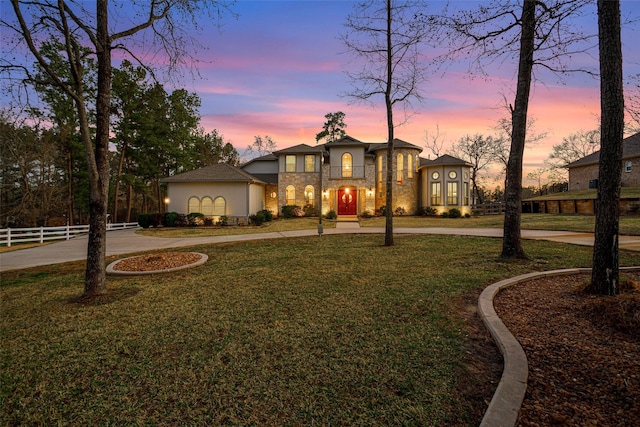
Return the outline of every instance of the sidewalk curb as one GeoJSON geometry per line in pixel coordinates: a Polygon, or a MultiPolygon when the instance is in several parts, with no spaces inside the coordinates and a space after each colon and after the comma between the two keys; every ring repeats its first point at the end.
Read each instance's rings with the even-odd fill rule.
{"type": "MultiPolygon", "coordinates": [[[[590,272],[592,268],[574,268],[530,273],[518,276],[495,283],[484,289],[478,300],[478,313],[497,345],[504,359],[503,374],[480,425],[482,427],[494,427],[515,426],[526,391],[528,375],[528,364],[525,353],[520,344],[497,315],[493,303],[495,297],[503,289],[524,282],[543,277],[570,275],[590,272]]],[[[633,267],[620,267],[620,271],[640,269],[640,265],[633,267]]]]}

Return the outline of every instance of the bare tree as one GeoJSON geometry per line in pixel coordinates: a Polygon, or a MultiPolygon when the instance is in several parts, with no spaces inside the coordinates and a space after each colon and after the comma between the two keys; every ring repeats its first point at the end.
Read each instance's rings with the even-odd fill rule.
{"type": "Polygon", "coordinates": [[[613,295],[619,293],[619,270],[618,247],[619,218],[620,210],[621,166],[623,150],[624,109],[620,5],[619,0],[598,0],[598,23],[599,33],[601,112],[600,150],[597,199],[595,208],[596,219],[591,282],[587,290],[593,293],[604,295],[613,295]]]}
{"type": "Polygon", "coordinates": [[[353,13],[347,19],[348,33],[342,37],[343,42],[358,64],[360,70],[347,73],[355,89],[347,95],[359,101],[369,101],[375,97],[382,96],[385,103],[388,147],[387,152],[385,246],[393,246],[393,193],[392,188],[394,172],[393,162],[394,156],[394,131],[396,126],[407,121],[411,100],[421,100],[419,84],[426,79],[425,71],[421,63],[421,54],[420,49],[429,36],[429,19],[422,12],[426,7],[423,2],[416,1],[404,2],[387,0],[383,3],[373,0],[368,0],[358,4],[353,13]],[[405,115],[399,123],[394,116],[394,109],[397,105],[403,107],[405,115]]]}
{"type": "Polygon", "coordinates": [[[250,158],[263,156],[269,154],[273,152],[277,149],[277,144],[270,136],[266,135],[263,137],[259,135],[254,137],[254,142],[245,149],[244,156],[250,158]]]}
{"type": "Polygon", "coordinates": [[[580,131],[563,138],[562,143],[553,146],[552,151],[545,162],[556,176],[563,176],[565,181],[567,178],[566,166],[571,163],[579,159],[598,151],[600,143],[600,130],[591,130],[589,131],[580,131]]]}
{"type": "Polygon", "coordinates": [[[445,138],[446,134],[441,135],[440,132],[439,126],[437,123],[435,132],[430,133],[427,129],[425,132],[424,140],[425,144],[425,148],[429,150],[436,158],[441,156],[445,142],[445,138]]]}
{"type": "Polygon", "coordinates": [[[493,154],[495,145],[495,139],[490,136],[486,137],[479,134],[467,135],[461,138],[458,142],[454,144],[450,152],[454,156],[463,159],[472,165],[470,178],[472,187],[472,192],[474,203],[484,203],[483,197],[483,193],[480,189],[479,183],[480,173],[493,163],[495,159],[493,154]]]}
{"type": "Polygon", "coordinates": [[[516,91],[514,104],[509,106],[511,121],[511,142],[506,172],[504,236],[501,258],[527,258],[521,241],[522,177],[523,156],[526,139],[529,100],[535,64],[555,73],[564,73],[572,71],[591,71],[582,69],[578,70],[569,67],[570,62],[561,60],[573,54],[580,54],[590,47],[586,42],[591,38],[575,26],[571,27],[571,18],[580,14],[582,6],[589,4],[588,0],[525,0],[521,2],[505,0],[481,6],[477,11],[464,11],[457,14],[450,21],[455,33],[464,35],[462,46],[453,50],[456,54],[475,52],[477,60],[473,63],[483,70],[483,61],[508,60],[517,52],[518,64],[516,91]]]}
{"type": "MultiPolygon", "coordinates": [[[[164,0],[151,0],[147,2],[125,2],[134,10],[126,16],[130,25],[127,29],[121,21],[119,26],[109,20],[110,9],[108,0],[96,0],[95,8],[85,8],[85,3],[67,0],[51,0],[31,1],[11,0],[13,15],[11,19],[4,14],[0,23],[5,28],[15,32],[16,36],[15,42],[19,49],[25,47],[52,82],[52,86],[65,93],[72,99],[76,108],[81,138],[86,149],[86,160],[89,177],[89,232],[84,287],[84,297],[92,297],[106,293],[106,219],[108,200],[109,169],[110,103],[112,50],[121,49],[132,55],[123,42],[135,43],[132,37],[140,33],[150,31],[159,43],[160,49],[166,52],[169,66],[180,65],[191,39],[183,34],[184,25],[178,25],[180,19],[190,16],[194,19],[192,27],[197,25],[195,10],[207,5],[201,3],[164,0]],[[41,43],[51,38],[58,40],[65,45],[65,63],[69,71],[70,79],[62,79],[53,66],[41,53],[41,43]],[[82,55],[87,48],[93,53],[97,66],[97,95],[95,100],[84,98],[82,55]],[[91,103],[95,106],[95,133],[91,129],[91,120],[88,107],[91,103]]],[[[18,63],[8,63],[5,59],[1,65],[6,69],[18,69],[30,76],[30,69],[18,63]]],[[[218,3],[210,3],[209,7],[218,8],[218,3]]],[[[118,7],[116,0],[110,3],[118,7]]]]}

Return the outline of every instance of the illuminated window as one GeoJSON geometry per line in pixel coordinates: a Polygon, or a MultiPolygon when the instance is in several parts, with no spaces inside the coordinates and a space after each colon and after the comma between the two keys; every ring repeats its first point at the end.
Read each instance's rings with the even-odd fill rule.
{"type": "Polygon", "coordinates": [[[458,182],[448,182],[447,185],[447,204],[450,205],[458,205],[458,182]]]}
{"type": "Polygon", "coordinates": [[[286,201],[286,205],[295,205],[295,187],[292,185],[290,185],[286,187],[285,193],[286,201]]]}
{"type": "Polygon", "coordinates": [[[226,202],[224,198],[222,197],[216,197],[213,202],[213,215],[216,216],[222,216],[226,214],[226,202]]]}
{"type": "Polygon", "coordinates": [[[440,182],[432,182],[431,187],[431,205],[433,206],[442,205],[441,184],[440,182]]]}
{"type": "Polygon", "coordinates": [[[315,194],[314,187],[311,185],[307,185],[309,186],[306,186],[304,191],[305,199],[305,204],[313,206],[314,204],[314,192],[315,194]]]}
{"type": "Polygon", "coordinates": [[[464,195],[463,193],[464,201],[464,205],[469,205],[469,199],[470,195],[469,190],[469,184],[468,182],[464,182],[464,195]]]}
{"type": "Polygon", "coordinates": [[[188,213],[200,213],[200,200],[196,197],[190,197],[188,201],[188,213]]]}
{"type": "Polygon", "coordinates": [[[413,178],[413,167],[414,165],[412,157],[414,156],[410,155],[409,154],[407,161],[407,177],[409,178],[413,178]]]}
{"type": "Polygon", "coordinates": [[[201,206],[201,213],[206,216],[210,216],[213,215],[213,202],[211,198],[209,197],[205,197],[202,199],[201,206]]]}
{"type": "Polygon", "coordinates": [[[305,172],[315,172],[315,155],[305,155],[305,172]]]}
{"type": "Polygon", "coordinates": [[[353,176],[353,170],[352,155],[349,153],[344,153],[342,156],[342,164],[341,162],[342,168],[342,177],[345,178],[349,178],[353,176]]]}
{"type": "Polygon", "coordinates": [[[377,173],[377,177],[378,191],[381,191],[382,187],[383,167],[383,155],[379,155],[378,158],[377,173]]]}
{"type": "Polygon", "coordinates": [[[295,172],[296,170],[296,156],[294,155],[286,155],[285,158],[285,171],[288,172],[295,172]]]}
{"type": "Polygon", "coordinates": [[[404,173],[404,157],[402,153],[401,153],[397,155],[397,163],[396,167],[397,173],[397,181],[400,185],[403,181],[404,173]]]}

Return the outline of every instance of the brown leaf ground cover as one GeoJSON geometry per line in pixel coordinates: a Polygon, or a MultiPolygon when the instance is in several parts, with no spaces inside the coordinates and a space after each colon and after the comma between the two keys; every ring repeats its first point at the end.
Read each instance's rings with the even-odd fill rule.
{"type": "Polygon", "coordinates": [[[529,363],[529,377],[526,395],[520,413],[519,426],[545,426],[554,425],[577,426],[640,426],[640,292],[637,285],[640,273],[621,273],[625,280],[624,292],[614,297],[601,297],[586,294],[583,289],[589,280],[589,276],[569,276],[541,279],[514,286],[500,293],[494,303],[498,314],[523,347],[529,363]]]}
{"type": "Polygon", "coordinates": [[[201,259],[201,255],[197,253],[187,252],[165,252],[161,253],[149,254],[123,259],[114,265],[114,270],[133,272],[138,272],[159,271],[188,265],[196,262],[201,259]]]}

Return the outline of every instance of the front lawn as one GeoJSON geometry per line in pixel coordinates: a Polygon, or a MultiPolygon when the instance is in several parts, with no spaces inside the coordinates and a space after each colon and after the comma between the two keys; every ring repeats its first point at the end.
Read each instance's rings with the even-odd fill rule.
{"type": "MultiPolygon", "coordinates": [[[[109,294],[90,303],[76,302],[83,288],[83,263],[71,263],[4,273],[0,290],[2,313],[0,320],[0,425],[412,425],[447,426],[478,425],[490,395],[467,401],[456,389],[460,381],[479,381],[465,369],[467,334],[454,301],[500,279],[531,271],[590,265],[591,248],[538,241],[523,242],[532,261],[513,263],[499,262],[501,240],[458,236],[397,236],[395,247],[383,247],[381,235],[341,235],[309,238],[280,239],[200,246],[188,249],[208,254],[210,260],[201,267],[158,276],[109,277],[109,294]]],[[[633,254],[621,253],[621,265],[630,265],[633,254]]]]}

